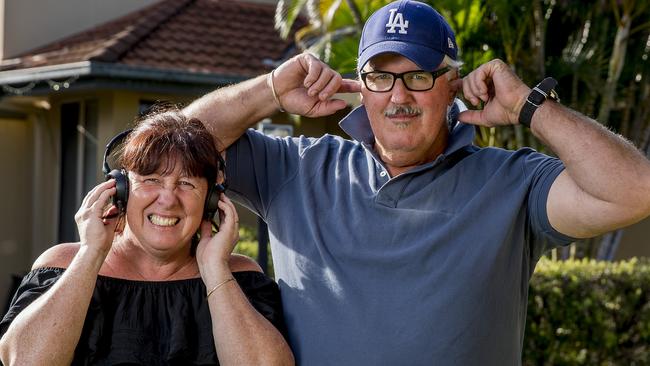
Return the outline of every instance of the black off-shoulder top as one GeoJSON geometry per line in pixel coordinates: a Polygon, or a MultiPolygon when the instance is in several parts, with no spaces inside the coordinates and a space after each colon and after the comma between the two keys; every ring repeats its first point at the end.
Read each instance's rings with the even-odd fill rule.
{"type": "MultiPolygon", "coordinates": [[[[211,319],[206,298],[206,289],[201,278],[161,282],[137,281],[98,276],[95,288],[72,365],[219,365],[213,339],[211,319]]],[[[286,333],[278,285],[272,279],[259,272],[247,271],[232,273],[235,279],[255,309],[270,321],[286,338],[286,333]]],[[[9,310],[0,323],[0,338],[5,333],[10,324],[21,311],[53,285],[62,275],[65,270],[61,268],[41,268],[29,272],[24,278],[13,299],[9,310]]],[[[70,309],[70,311],[83,311],[80,309],[70,309]]]]}

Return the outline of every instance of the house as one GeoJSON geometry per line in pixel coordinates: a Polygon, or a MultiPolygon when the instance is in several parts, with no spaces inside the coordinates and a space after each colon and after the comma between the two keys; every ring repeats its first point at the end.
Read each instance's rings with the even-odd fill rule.
{"type": "MultiPolygon", "coordinates": [[[[225,0],[164,0],[134,2],[140,7],[108,21],[33,47],[18,47],[15,42],[5,40],[4,57],[0,64],[0,166],[10,179],[3,180],[0,186],[7,194],[0,208],[0,301],[4,301],[10,282],[10,275],[25,273],[39,254],[55,243],[78,240],[74,215],[87,191],[103,180],[101,164],[105,146],[110,138],[128,127],[137,115],[157,101],[188,102],[216,88],[269,72],[276,65],[296,53],[291,41],[281,39],[274,28],[275,3],[225,0]]],[[[335,118],[313,120],[295,127],[294,133],[313,135],[340,133],[335,118]]],[[[39,4],[53,9],[40,9],[38,14],[54,14],[65,4],[66,11],[74,13],[75,6],[83,7],[84,1],[62,0],[49,4],[39,4]]],[[[7,29],[12,13],[6,8],[5,39],[18,34],[7,29]]],[[[256,217],[241,210],[243,222],[255,227],[256,217]]],[[[273,116],[273,123],[293,123],[285,114],[273,116]]],[[[18,7],[22,0],[6,0],[4,5],[18,7]]],[[[65,22],[82,21],[83,15],[61,19],[65,22]]],[[[95,4],[107,13],[106,5],[95,4]]],[[[25,19],[22,23],[39,24],[25,19]]],[[[36,44],[43,39],[31,39],[36,44]]]]}

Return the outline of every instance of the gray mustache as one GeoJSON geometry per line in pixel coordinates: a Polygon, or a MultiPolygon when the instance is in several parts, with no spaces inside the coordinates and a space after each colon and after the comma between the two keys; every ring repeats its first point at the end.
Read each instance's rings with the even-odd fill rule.
{"type": "Polygon", "coordinates": [[[408,106],[396,106],[390,107],[384,111],[384,116],[387,117],[391,117],[395,115],[406,114],[410,115],[412,114],[419,115],[421,112],[420,108],[415,107],[406,105],[408,106]]]}

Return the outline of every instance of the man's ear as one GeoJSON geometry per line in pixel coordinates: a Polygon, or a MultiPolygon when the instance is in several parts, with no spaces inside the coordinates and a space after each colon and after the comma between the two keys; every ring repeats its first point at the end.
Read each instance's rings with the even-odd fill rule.
{"type": "Polygon", "coordinates": [[[460,77],[458,69],[454,69],[451,71],[452,75],[448,82],[449,86],[448,104],[450,107],[453,103],[458,93],[462,88],[462,80],[460,77]]]}
{"type": "Polygon", "coordinates": [[[364,103],[364,96],[363,94],[364,84],[360,75],[363,70],[360,66],[359,68],[360,65],[358,65],[356,70],[357,80],[358,80],[360,89],[358,93],[359,93],[359,101],[362,106],[364,103]]]}

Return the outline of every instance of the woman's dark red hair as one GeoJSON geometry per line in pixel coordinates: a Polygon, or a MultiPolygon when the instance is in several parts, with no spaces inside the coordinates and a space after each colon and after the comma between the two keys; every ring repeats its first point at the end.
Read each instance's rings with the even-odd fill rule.
{"type": "Polygon", "coordinates": [[[136,122],[136,126],[123,143],[120,158],[120,166],[127,170],[142,175],[157,173],[164,175],[169,174],[175,169],[176,165],[180,166],[182,173],[192,177],[205,177],[210,185],[216,182],[218,172],[224,168],[214,138],[199,119],[186,117],[178,107],[165,104],[153,107],[151,112],[139,118],[136,122]]]}

